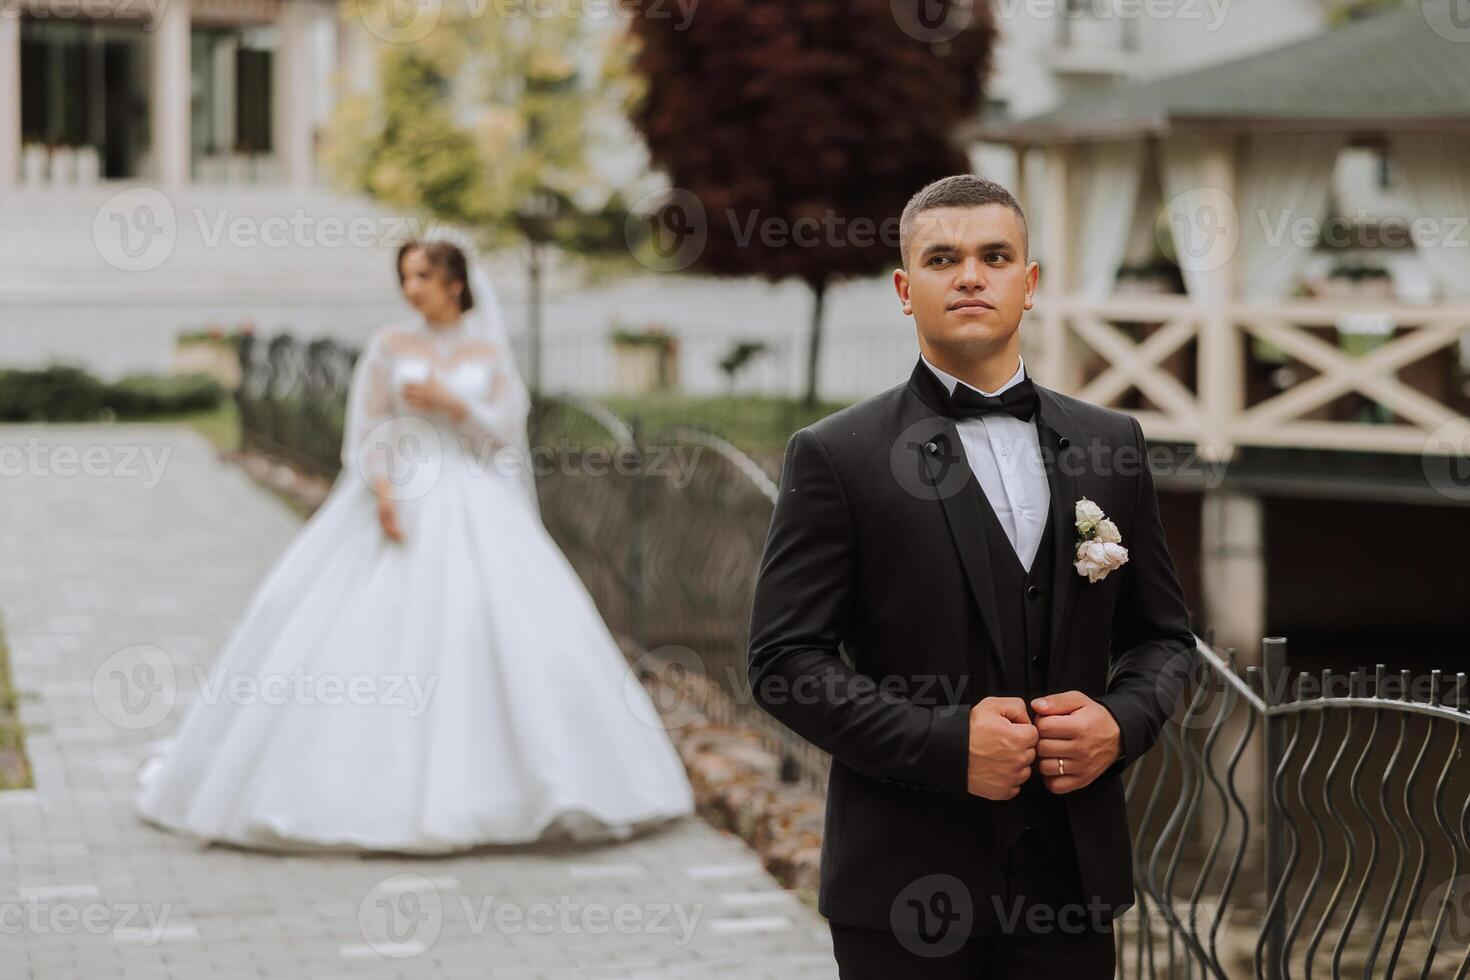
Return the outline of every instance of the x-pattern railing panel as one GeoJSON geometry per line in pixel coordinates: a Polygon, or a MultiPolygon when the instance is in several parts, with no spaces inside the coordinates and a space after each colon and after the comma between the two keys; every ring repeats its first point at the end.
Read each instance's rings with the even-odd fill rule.
{"type": "Polygon", "coordinates": [[[1459,334],[1470,328],[1470,322],[1440,317],[1417,325],[1414,329],[1361,356],[1351,355],[1308,331],[1303,325],[1265,314],[1254,314],[1240,321],[1243,328],[1282,349],[1321,373],[1242,412],[1236,433],[1247,433],[1252,426],[1268,427],[1291,420],[1343,394],[1356,391],[1431,430],[1455,416],[1448,407],[1401,382],[1393,373],[1437,350],[1457,342],[1459,334]]]}
{"type": "Polygon", "coordinates": [[[1070,297],[1042,297],[1039,314],[1054,321],[1038,360],[1038,374],[1072,386],[1078,398],[1115,407],[1131,388],[1147,398],[1154,408],[1128,410],[1139,418],[1150,438],[1217,444],[1226,454],[1232,446],[1250,445],[1398,452],[1454,453],[1460,440],[1432,438],[1448,424],[1464,418],[1454,406],[1400,378],[1397,374],[1459,342],[1470,330],[1470,307],[1458,305],[1425,306],[1292,301],[1275,304],[1238,301],[1209,309],[1182,296],[1142,296],[1087,300],[1070,297]],[[1251,404],[1248,389],[1249,339],[1267,343],[1317,374],[1251,404]],[[1309,414],[1353,393],[1371,400],[1404,420],[1389,424],[1309,418],[1309,414]],[[1316,332],[1366,318],[1375,318],[1386,332],[1380,345],[1356,355],[1316,332]],[[1068,374],[1069,367],[1085,361],[1084,348],[1102,358],[1103,365],[1091,377],[1068,374]],[[1179,374],[1179,352],[1196,340],[1191,380],[1179,374]],[[1150,325],[1142,340],[1131,338],[1124,324],[1150,325]],[[1230,343],[1203,342],[1222,330],[1229,332],[1230,343]],[[1204,385],[1225,397],[1204,397],[1204,385]]]}

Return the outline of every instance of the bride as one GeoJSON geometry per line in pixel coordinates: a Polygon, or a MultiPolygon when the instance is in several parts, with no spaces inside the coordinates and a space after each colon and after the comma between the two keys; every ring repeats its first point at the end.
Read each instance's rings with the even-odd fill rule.
{"type": "Polygon", "coordinates": [[[397,254],[400,284],[417,317],[378,330],[359,359],[351,381],[341,472],[326,499],[257,589],[174,737],[155,743],[139,774],[138,810],[147,821],[199,839],[261,848],[448,852],[488,843],[524,843],[546,838],[623,839],[648,826],[692,812],[692,793],[676,751],[582,584],[541,523],[527,450],[527,397],[488,278],[448,239],[409,241],[397,254]]]}

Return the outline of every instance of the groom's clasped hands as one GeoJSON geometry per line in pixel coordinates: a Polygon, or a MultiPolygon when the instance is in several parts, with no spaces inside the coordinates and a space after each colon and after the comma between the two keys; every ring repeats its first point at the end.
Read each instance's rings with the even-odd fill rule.
{"type": "Polygon", "coordinates": [[[1121,757],[1121,733],[1111,711],[1082,692],[1073,690],[1034,699],[1029,708],[1036,714],[1034,723],[1026,702],[1020,697],[988,697],[972,707],[970,714],[968,788],[970,793],[993,801],[1015,798],[1035,767],[1050,792],[1060,794],[1087,786],[1121,757]]]}

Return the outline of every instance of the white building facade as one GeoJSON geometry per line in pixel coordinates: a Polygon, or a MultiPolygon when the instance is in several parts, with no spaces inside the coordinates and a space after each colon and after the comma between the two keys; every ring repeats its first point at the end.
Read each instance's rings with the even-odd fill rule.
{"type": "Polygon", "coordinates": [[[310,95],[326,88],[334,59],[330,45],[337,35],[335,6],[320,0],[21,0],[0,15],[0,193],[135,179],[170,188],[190,183],[310,185],[314,171],[314,132],[325,106],[310,95]]]}
{"type": "MultiPolygon", "coordinates": [[[[78,363],[105,375],[169,369],[175,334],[215,325],[361,341],[379,324],[406,314],[393,276],[391,243],[403,233],[403,219],[375,203],[326,189],[318,173],[318,133],[344,86],[370,82],[365,28],[326,0],[22,0],[0,16],[0,364],[78,363]]],[[[1322,29],[1323,12],[1315,0],[1084,0],[996,0],[1001,40],[987,94],[992,110],[1013,119],[1043,111],[1077,91],[1226,59],[1322,29]]],[[[567,277],[550,283],[546,314],[546,386],[597,393],[612,375],[605,336],[613,326],[665,325],[682,338],[681,384],[694,393],[725,390],[717,360],[737,340],[763,340],[771,350],[743,375],[742,390],[786,393],[802,390],[810,294],[799,285],[651,274],[588,288],[567,277]]],[[[830,397],[859,397],[905,378],[916,354],[911,323],[901,314],[886,275],[840,285],[828,294],[821,388],[830,397]]],[[[512,260],[495,268],[511,324],[524,324],[523,275],[512,260]]],[[[975,144],[975,170],[1016,183],[1012,151],[975,144]]]]}

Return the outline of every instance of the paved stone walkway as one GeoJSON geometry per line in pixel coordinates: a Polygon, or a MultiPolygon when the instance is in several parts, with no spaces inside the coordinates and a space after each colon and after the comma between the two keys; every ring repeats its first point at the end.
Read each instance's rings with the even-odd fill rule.
{"type": "Polygon", "coordinates": [[[212,658],[256,583],[300,526],[292,512],[225,463],[192,431],[166,426],[0,426],[0,603],[36,779],[35,790],[0,792],[0,978],[264,978],[703,977],[782,978],[836,976],[823,920],[776,884],[739,840],[694,819],[626,844],[588,848],[493,849],[453,858],[274,856],[195,844],[142,823],[132,809],[134,770],[146,742],[171,732],[182,713],[184,694],[161,721],[129,712],[115,666],[141,685],[158,681],[146,672],[153,647],[166,654],[182,681],[212,658]]]}

